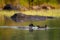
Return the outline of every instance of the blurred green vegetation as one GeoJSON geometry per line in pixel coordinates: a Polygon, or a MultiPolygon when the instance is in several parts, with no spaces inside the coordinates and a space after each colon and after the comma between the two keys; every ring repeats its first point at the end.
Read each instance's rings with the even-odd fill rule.
{"type": "Polygon", "coordinates": [[[60,0],[0,0],[0,5],[2,5],[3,3],[3,5],[8,3],[15,4],[16,4],[16,3],[21,5],[24,6],[28,7],[30,5],[40,5],[45,3],[51,5],[56,6],[60,5],[60,0]]]}

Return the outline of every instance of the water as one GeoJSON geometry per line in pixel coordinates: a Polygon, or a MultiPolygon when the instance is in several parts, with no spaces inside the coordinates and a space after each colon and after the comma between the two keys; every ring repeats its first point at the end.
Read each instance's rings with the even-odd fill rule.
{"type": "Polygon", "coordinates": [[[59,32],[60,29],[54,29],[42,30],[35,30],[32,32],[27,31],[29,30],[20,30],[8,28],[0,28],[0,40],[60,40],[60,30],[59,32]]]}

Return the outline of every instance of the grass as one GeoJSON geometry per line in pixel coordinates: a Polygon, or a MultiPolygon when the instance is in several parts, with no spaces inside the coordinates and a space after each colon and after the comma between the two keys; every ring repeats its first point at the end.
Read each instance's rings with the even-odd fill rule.
{"type": "Polygon", "coordinates": [[[33,15],[44,16],[49,16],[56,17],[60,17],[60,10],[58,9],[54,9],[56,10],[38,10],[40,11],[34,10],[26,11],[22,12],[27,15],[33,15]]]}
{"type": "Polygon", "coordinates": [[[60,9],[56,9],[54,10],[40,10],[36,11],[38,10],[34,10],[22,11],[12,11],[14,10],[10,11],[3,11],[5,10],[0,11],[0,15],[4,15],[10,17],[16,13],[18,12],[22,12],[24,14],[28,15],[32,15],[45,16],[49,16],[60,17],[60,9]]]}

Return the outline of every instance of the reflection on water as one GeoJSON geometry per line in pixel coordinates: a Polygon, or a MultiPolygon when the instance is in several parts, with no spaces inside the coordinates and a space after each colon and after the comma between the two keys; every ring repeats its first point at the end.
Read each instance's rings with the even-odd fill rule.
{"type": "Polygon", "coordinates": [[[59,32],[60,29],[53,29],[48,31],[50,32],[48,33],[49,35],[49,40],[60,40],[60,30],[59,32]]]}
{"type": "Polygon", "coordinates": [[[21,30],[13,29],[7,28],[9,29],[6,28],[2,29],[1,27],[0,29],[0,40],[59,40],[60,38],[60,30],[59,32],[60,29],[55,29],[43,30],[36,30],[32,32],[30,32],[26,30],[21,30]]]}

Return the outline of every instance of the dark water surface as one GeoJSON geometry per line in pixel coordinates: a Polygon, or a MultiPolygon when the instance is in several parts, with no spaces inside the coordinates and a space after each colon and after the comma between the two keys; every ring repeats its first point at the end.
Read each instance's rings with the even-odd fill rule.
{"type": "Polygon", "coordinates": [[[0,28],[0,40],[60,40],[60,29],[55,29],[43,30],[36,30],[32,32],[30,32],[27,30],[20,30],[8,28],[0,28]]]}

